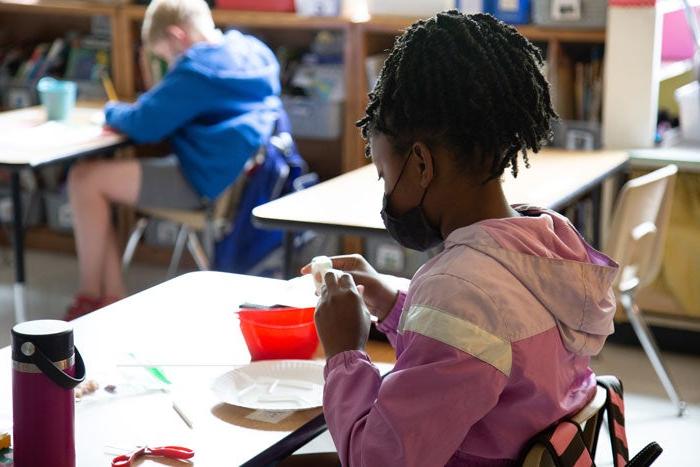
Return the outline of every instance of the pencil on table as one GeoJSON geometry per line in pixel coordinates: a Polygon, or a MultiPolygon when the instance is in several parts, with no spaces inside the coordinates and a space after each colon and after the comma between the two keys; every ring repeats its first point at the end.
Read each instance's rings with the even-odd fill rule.
{"type": "Polygon", "coordinates": [[[101,76],[102,83],[108,98],[112,101],[117,101],[118,97],[113,84],[108,74],[105,71],[101,76]]]}

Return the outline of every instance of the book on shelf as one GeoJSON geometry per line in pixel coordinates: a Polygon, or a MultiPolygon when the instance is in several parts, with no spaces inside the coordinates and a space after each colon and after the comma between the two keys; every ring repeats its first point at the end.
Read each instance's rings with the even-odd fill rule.
{"type": "Polygon", "coordinates": [[[62,38],[56,38],[53,42],[43,58],[41,60],[35,67],[29,78],[31,82],[35,82],[46,75],[49,71],[61,65],[64,49],[65,51],[66,41],[62,38]]]}
{"type": "Polygon", "coordinates": [[[26,52],[22,47],[14,46],[4,50],[2,61],[0,63],[0,78],[7,80],[14,78],[22,64],[26,52]]]}
{"type": "Polygon", "coordinates": [[[110,45],[109,41],[104,39],[87,36],[80,39],[76,38],[71,41],[71,47],[66,67],[65,78],[73,80],[94,81],[99,81],[102,74],[108,68],[110,60],[110,45]]]}
{"type": "Polygon", "coordinates": [[[568,53],[563,53],[558,57],[556,67],[556,80],[552,86],[552,95],[556,111],[563,120],[573,120],[585,122],[600,122],[602,113],[603,83],[603,72],[602,49],[595,46],[587,56],[570,57],[568,53]]]}
{"type": "Polygon", "coordinates": [[[14,81],[20,83],[28,82],[31,80],[32,74],[36,67],[39,66],[50,45],[46,43],[41,43],[36,46],[27,60],[21,65],[14,78],[14,81]]]}
{"type": "Polygon", "coordinates": [[[389,54],[383,53],[367,56],[365,62],[365,67],[368,87],[368,91],[372,91],[378,79],[385,61],[389,54]]]}

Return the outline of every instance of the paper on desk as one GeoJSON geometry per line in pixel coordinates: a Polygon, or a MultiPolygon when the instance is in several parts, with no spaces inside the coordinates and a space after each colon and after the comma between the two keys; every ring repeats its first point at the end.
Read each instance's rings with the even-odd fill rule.
{"type": "Polygon", "coordinates": [[[54,148],[58,145],[69,145],[83,143],[97,138],[103,131],[102,127],[98,125],[72,125],[65,123],[54,121],[49,121],[36,126],[25,128],[21,128],[11,132],[4,132],[0,136],[0,144],[4,148],[38,149],[47,148],[54,148]]]}
{"type": "Polygon", "coordinates": [[[292,415],[295,411],[270,411],[256,410],[247,415],[245,418],[256,421],[260,421],[268,423],[276,424],[282,421],[292,415]]]}
{"type": "Polygon", "coordinates": [[[304,308],[317,306],[318,298],[315,294],[315,289],[311,275],[304,275],[306,276],[297,277],[287,281],[281,281],[262,290],[252,290],[243,295],[243,302],[248,303],[265,306],[282,305],[292,307],[297,307],[304,308]]]}

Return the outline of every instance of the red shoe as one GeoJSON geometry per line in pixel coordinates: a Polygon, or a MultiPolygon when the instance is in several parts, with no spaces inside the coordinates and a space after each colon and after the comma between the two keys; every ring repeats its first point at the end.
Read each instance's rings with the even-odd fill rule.
{"type": "Polygon", "coordinates": [[[108,306],[121,300],[121,298],[113,297],[114,296],[109,296],[107,297],[103,297],[99,299],[99,305],[98,309],[100,309],[108,306]]]}
{"type": "Polygon", "coordinates": [[[73,302],[68,309],[64,319],[67,321],[71,321],[94,311],[102,307],[102,299],[82,294],[77,294],[74,298],[73,302]]]}

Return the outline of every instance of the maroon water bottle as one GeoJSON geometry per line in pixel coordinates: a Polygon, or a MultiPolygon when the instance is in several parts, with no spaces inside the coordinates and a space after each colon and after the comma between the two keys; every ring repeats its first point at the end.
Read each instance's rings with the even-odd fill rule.
{"type": "Polygon", "coordinates": [[[16,324],[12,330],[13,388],[13,450],[15,467],[75,467],[74,417],[74,388],[84,380],[85,368],[81,357],[73,342],[73,329],[69,323],[56,320],[38,320],[16,324]]]}

